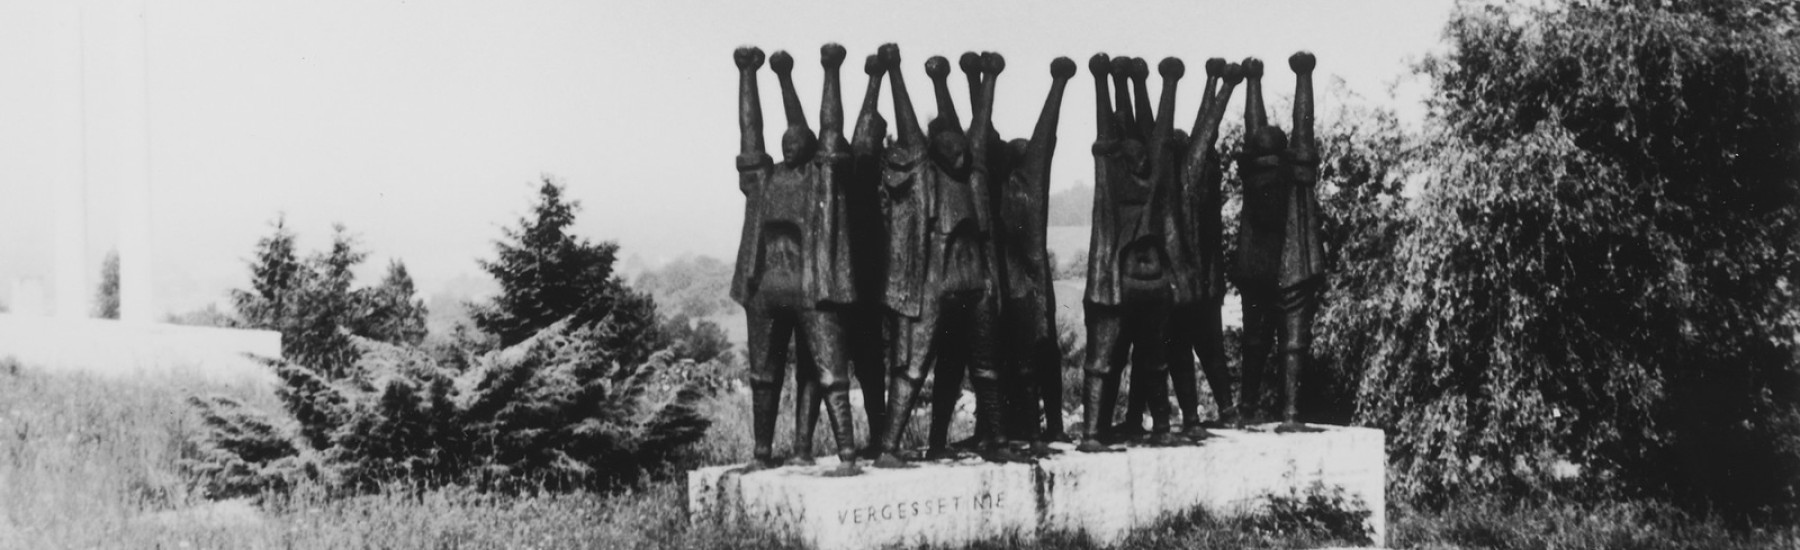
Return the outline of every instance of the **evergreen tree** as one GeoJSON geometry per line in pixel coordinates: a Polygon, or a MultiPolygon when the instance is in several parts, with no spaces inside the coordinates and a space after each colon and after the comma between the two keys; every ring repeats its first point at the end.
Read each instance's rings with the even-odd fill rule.
{"type": "Polygon", "coordinates": [[[419,345],[427,335],[426,322],[428,311],[422,299],[415,298],[415,289],[413,281],[403,263],[398,260],[390,261],[386,275],[377,286],[360,291],[364,309],[360,319],[363,325],[352,332],[374,339],[400,344],[419,345]]]}
{"type": "Polygon", "coordinates": [[[630,289],[613,271],[618,246],[611,242],[594,243],[568,233],[580,204],[564,199],[564,187],[545,176],[531,216],[520,219],[517,227],[505,230],[505,240],[496,243],[497,258],[479,264],[499,282],[502,291],[488,303],[473,311],[477,328],[499,336],[502,346],[511,346],[566,318],[572,327],[600,327],[595,333],[605,350],[624,363],[641,363],[664,344],[657,322],[654,302],[648,295],[630,289]]]}
{"type": "Polygon", "coordinates": [[[294,233],[285,226],[285,216],[279,216],[272,224],[273,232],[257,242],[255,256],[251,263],[251,290],[232,290],[231,299],[238,315],[248,327],[287,332],[286,322],[290,317],[289,312],[301,283],[302,266],[297,256],[294,233]]]}
{"type": "Polygon", "coordinates": [[[423,339],[425,310],[421,300],[415,299],[412,281],[401,262],[393,261],[383,282],[372,288],[354,288],[354,268],[367,258],[367,252],[360,250],[354,236],[341,225],[334,225],[331,248],[299,260],[294,235],[285,225],[285,219],[277,217],[272,234],[258,241],[256,256],[251,263],[251,290],[233,290],[232,301],[245,326],[282,332],[282,357],[332,381],[350,376],[358,353],[352,342],[351,335],[389,342],[415,344],[423,339]]]}
{"type": "Polygon", "coordinates": [[[95,317],[107,319],[119,319],[119,296],[120,274],[119,258],[117,250],[109,251],[103,262],[101,278],[94,305],[95,311],[95,317]]]}

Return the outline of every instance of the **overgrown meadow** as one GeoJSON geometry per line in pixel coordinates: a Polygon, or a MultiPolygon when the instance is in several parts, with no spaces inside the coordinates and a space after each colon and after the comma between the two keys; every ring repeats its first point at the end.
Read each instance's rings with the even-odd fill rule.
{"type": "MultiPolygon", "coordinates": [[[[224,384],[179,374],[120,380],[49,372],[8,362],[0,369],[0,548],[445,549],[472,548],[790,548],[790,544],[735,527],[688,526],[682,476],[657,476],[637,486],[612,492],[529,492],[507,496],[454,485],[426,490],[397,484],[363,496],[333,498],[324,487],[299,487],[289,493],[220,501],[207,500],[179,466],[200,431],[200,418],[185,401],[192,392],[223,393],[275,407],[267,388],[224,384]]],[[[1557,500],[1508,502],[1498,498],[1470,502],[1438,512],[1416,512],[1400,502],[1390,513],[1391,546],[1414,548],[1780,548],[1800,544],[1800,532],[1737,532],[1719,522],[1644,500],[1591,504],[1557,500]]],[[[1304,515],[1217,520],[1197,513],[1175,517],[1133,535],[1121,548],[1314,548],[1344,542],[1323,525],[1304,515]]],[[[695,465],[737,463],[749,456],[748,398],[729,392],[705,401],[705,415],[716,422],[707,437],[683,450],[676,471],[695,465]]],[[[1053,535],[1035,544],[1000,539],[980,548],[1094,548],[1077,536],[1053,535]]],[[[784,446],[791,433],[785,427],[779,437],[784,446]]]]}

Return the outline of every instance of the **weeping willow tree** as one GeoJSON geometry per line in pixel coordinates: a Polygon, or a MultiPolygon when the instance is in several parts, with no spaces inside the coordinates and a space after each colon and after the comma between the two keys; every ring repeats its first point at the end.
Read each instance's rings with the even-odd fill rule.
{"type": "Polygon", "coordinates": [[[1642,1],[1459,6],[1446,30],[1449,49],[1421,64],[1435,85],[1426,132],[1411,178],[1420,188],[1402,235],[1385,255],[1352,271],[1324,318],[1319,351],[1361,376],[1356,415],[1364,423],[1388,428],[1395,489],[1421,503],[1473,491],[1546,489],[1554,465],[1574,464],[1592,485],[1669,498],[1739,518],[1791,518],[1800,499],[1800,253],[1800,42],[1796,1],[1642,1]]]}

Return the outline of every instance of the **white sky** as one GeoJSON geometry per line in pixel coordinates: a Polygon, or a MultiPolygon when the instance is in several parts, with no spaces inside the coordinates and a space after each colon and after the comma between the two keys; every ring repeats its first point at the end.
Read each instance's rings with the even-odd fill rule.
{"type": "MultiPolygon", "coordinates": [[[[816,129],[819,88],[818,46],[836,40],[851,52],[843,74],[846,119],[853,119],[865,85],[860,60],[885,41],[900,44],[915,106],[925,121],[936,111],[922,65],[928,56],[989,49],[1007,55],[995,124],[1005,138],[1027,137],[1049,86],[1048,61],[1063,54],[1082,64],[1096,51],[1158,59],[1174,54],[1190,66],[1175,119],[1182,128],[1192,123],[1206,58],[1257,55],[1270,63],[1265,86],[1271,97],[1292,92],[1285,56],[1301,48],[1318,53],[1322,87],[1335,75],[1364,97],[1417,114],[1417,80],[1390,96],[1390,85],[1408,76],[1408,64],[1436,46],[1451,3],[1438,1],[1082,3],[1056,2],[801,3],[603,2],[149,1],[147,56],[155,285],[159,310],[182,312],[222,298],[227,289],[247,285],[245,261],[275,215],[284,211],[307,251],[325,245],[332,222],[345,223],[373,254],[365,276],[372,279],[389,258],[403,258],[426,295],[480,273],[474,259],[492,256],[492,240],[528,208],[539,174],[553,174],[584,204],[576,230],[653,263],[690,253],[732,258],[743,211],[732,164],[737,151],[735,46],[748,44],[795,54],[797,88],[816,129]]],[[[71,123],[55,116],[56,79],[68,62],[55,48],[69,30],[57,25],[55,1],[0,3],[0,299],[14,279],[51,277],[50,183],[57,175],[54,135],[71,123]]],[[[1092,87],[1084,68],[1067,87],[1053,177],[1058,188],[1091,179],[1092,87]]],[[[110,183],[89,183],[91,272],[115,240],[110,183]]],[[[776,79],[765,68],[761,79],[768,144],[778,149],[782,112],[776,79]]],[[[965,123],[970,113],[960,73],[951,77],[965,123]]],[[[883,86],[884,115],[892,94],[883,86]]]]}

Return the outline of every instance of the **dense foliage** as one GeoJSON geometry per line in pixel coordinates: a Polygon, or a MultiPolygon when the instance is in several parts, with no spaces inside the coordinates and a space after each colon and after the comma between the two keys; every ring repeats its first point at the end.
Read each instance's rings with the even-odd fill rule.
{"type": "Polygon", "coordinates": [[[286,227],[284,218],[276,219],[273,232],[257,242],[255,257],[251,262],[251,290],[233,290],[231,299],[243,326],[282,332],[282,358],[312,369],[329,378],[343,377],[358,356],[350,338],[357,336],[383,341],[416,344],[424,337],[425,308],[416,297],[411,278],[399,261],[392,262],[384,279],[374,287],[354,288],[353,269],[367,258],[367,253],[359,249],[355,240],[342,226],[335,226],[330,248],[301,260],[296,249],[296,235],[286,227]]]}
{"type": "Polygon", "coordinates": [[[101,273],[101,280],[98,286],[93,307],[93,316],[98,318],[119,319],[120,295],[120,269],[118,252],[114,250],[108,252],[103,261],[101,273]]]}
{"type": "Polygon", "coordinates": [[[346,493],[376,492],[386,486],[430,487],[453,483],[491,490],[610,488],[662,467],[675,448],[699,438],[710,423],[693,409],[698,398],[724,387],[723,371],[713,358],[729,359],[727,339],[717,325],[677,316],[659,327],[650,295],[631,290],[612,274],[616,245],[589,243],[566,234],[576,205],[561,201],[562,188],[546,180],[534,219],[527,219],[500,244],[500,260],[482,264],[501,281],[502,294],[475,314],[476,329],[463,325],[426,346],[425,312],[406,267],[394,261],[378,286],[352,290],[352,268],[366,258],[340,226],[329,250],[298,261],[294,236],[278,219],[273,234],[259,241],[252,267],[252,290],[234,292],[234,304],[246,324],[283,332],[283,358],[266,360],[281,380],[276,392],[287,414],[273,415],[224,396],[191,399],[206,424],[186,465],[213,497],[255,495],[313,483],[346,493]]]}
{"type": "Polygon", "coordinates": [[[474,357],[468,369],[447,368],[419,348],[352,338],[361,355],[349,376],[331,379],[290,361],[269,360],[284,382],[279,391],[302,426],[298,431],[234,400],[220,397],[192,399],[210,430],[196,443],[197,451],[188,464],[214,498],[253,495],[307,481],[351,493],[371,492],[393,484],[426,487],[457,484],[495,490],[602,488],[629,481],[663,464],[677,447],[700,438],[710,423],[693,408],[709,387],[706,381],[670,367],[662,357],[645,364],[627,364],[596,344],[592,326],[571,330],[560,322],[513,346],[474,357]]]}
{"type": "Polygon", "coordinates": [[[1437,86],[1416,172],[1423,188],[1389,254],[1345,259],[1320,345],[1363,374],[1358,400],[1360,420],[1388,428],[1397,489],[1408,497],[1447,497],[1467,490],[1542,489],[1558,464],[1573,465],[1597,485],[1664,494],[1738,517],[1776,517],[1793,513],[1800,496],[1800,304],[1793,287],[1800,272],[1800,207],[1800,47],[1793,38],[1794,2],[1619,2],[1540,7],[1464,6],[1448,26],[1449,50],[1422,64],[1437,86]]]}
{"type": "Polygon", "coordinates": [[[660,333],[655,303],[649,295],[630,288],[613,272],[618,246],[611,242],[594,243],[569,233],[580,203],[563,199],[564,188],[547,177],[542,182],[533,214],[505,232],[506,240],[496,243],[498,257],[491,261],[483,260],[480,265],[500,283],[501,292],[473,313],[477,328],[498,336],[502,345],[513,345],[566,318],[573,328],[598,327],[587,333],[602,340],[598,344],[629,364],[641,363],[666,343],[660,333]]]}

